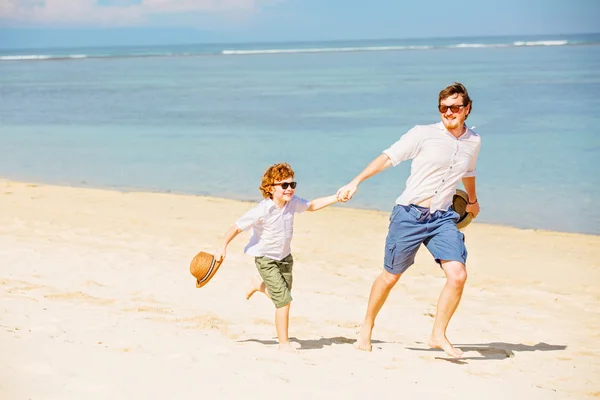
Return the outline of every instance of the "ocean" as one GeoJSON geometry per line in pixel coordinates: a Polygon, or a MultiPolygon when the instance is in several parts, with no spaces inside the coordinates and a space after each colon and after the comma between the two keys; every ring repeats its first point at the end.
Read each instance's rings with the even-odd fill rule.
{"type": "MultiPolygon", "coordinates": [[[[289,162],[296,172],[297,194],[307,199],[332,194],[411,127],[438,122],[437,97],[440,90],[455,81],[465,83],[473,100],[473,110],[466,123],[483,137],[477,176],[478,195],[482,210],[477,221],[525,228],[600,234],[600,208],[593,202],[600,197],[600,98],[600,34],[590,35],[538,37],[488,37],[300,43],[216,44],[101,48],[0,50],[0,176],[8,179],[77,186],[184,193],[248,200],[260,200],[258,188],[263,171],[273,162],[289,162]]],[[[340,206],[390,211],[407,178],[410,166],[408,161],[366,181],[352,201],[340,206]]]]}

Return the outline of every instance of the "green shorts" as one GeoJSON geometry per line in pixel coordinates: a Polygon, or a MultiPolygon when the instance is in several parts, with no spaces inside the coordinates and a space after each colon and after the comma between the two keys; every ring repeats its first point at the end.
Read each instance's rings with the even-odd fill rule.
{"type": "Polygon", "coordinates": [[[255,263],[259,273],[263,280],[270,296],[276,308],[280,308],[288,304],[292,301],[291,291],[292,287],[292,274],[293,258],[291,254],[280,261],[274,260],[265,256],[259,257],[255,257],[255,263]]]}

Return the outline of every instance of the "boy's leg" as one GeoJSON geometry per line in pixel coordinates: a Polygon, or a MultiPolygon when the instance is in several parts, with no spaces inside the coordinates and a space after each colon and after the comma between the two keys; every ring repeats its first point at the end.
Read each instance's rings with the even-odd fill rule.
{"type": "Polygon", "coordinates": [[[291,291],[292,278],[291,275],[293,262],[291,255],[280,261],[273,260],[266,257],[256,257],[256,264],[266,289],[264,294],[268,294],[276,307],[275,320],[276,329],[279,342],[279,348],[282,350],[293,350],[289,342],[288,332],[289,322],[289,314],[290,304],[292,300],[291,291]]]}
{"type": "Polygon", "coordinates": [[[250,280],[249,286],[246,292],[246,299],[250,299],[254,293],[259,292],[264,293],[271,300],[271,294],[269,293],[268,286],[265,282],[270,281],[272,289],[281,286],[281,281],[279,275],[281,275],[285,284],[291,292],[292,276],[291,278],[291,273],[293,262],[291,254],[279,262],[265,257],[255,257],[255,263],[260,276],[261,277],[255,276],[250,280]],[[277,269],[281,270],[278,274],[277,269]]]}
{"type": "Polygon", "coordinates": [[[288,304],[282,307],[277,308],[275,314],[275,322],[279,345],[279,350],[286,351],[296,351],[291,345],[289,341],[288,333],[289,323],[289,318],[290,302],[288,304]]]}
{"type": "MultiPolygon", "coordinates": [[[[288,303],[282,307],[277,308],[275,318],[276,328],[279,344],[279,350],[286,351],[296,351],[290,344],[288,335],[289,329],[289,312],[291,303],[288,303]]],[[[291,292],[293,280],[292,272],[293,266],[293,258],[291,254],[276,264],[277,265],[287,288],[287,291],[291,292]]],[[[290,300],[291,302],[291,295],[290,300]]]]}
{"type": "Polygon", "coordinates": [[[293,258],[291,254],[280,261],[273,260],[266,257],[256,257],[255,261],[260,277],[252,277],[250,285],[246,293],[247,300],[257,291],[264,293],[269,298],[278,306],[287,302],[291,301],[291,291],[293,279],[292,275],[293,263],[293,258]]]}
{"type": "Polygon", "coordinates": [[[251,279],[250,284],[248,289],[246,292],[246,299],[250,299],[254,293],[258,292],[262,292],[263,293],[268,297],[270,298],[268,291],[264,282],[259,276],[255,276],[251,279]]]}

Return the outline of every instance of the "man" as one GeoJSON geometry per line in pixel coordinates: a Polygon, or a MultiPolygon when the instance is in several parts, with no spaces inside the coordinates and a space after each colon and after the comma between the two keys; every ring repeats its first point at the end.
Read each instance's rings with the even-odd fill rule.
{"type": "Polygon", "coordinates": [[[472,102],[465,87],[458,82],[442,90],[439,94],[438,105],[442,123],[414,127],[373,161],[349,183],[337,192],[338,197],[342,202],[351,199],[357,191],[360,183],[390,167],[412,158],[411,174],[407,181],[405,190],[397,200],[390,218],[390,224],[385,246],[384,269],[372,286],[366,313],[355,347],[365,351],[371,351],[371,337],[375,319],[390,292],[401,276],[414,262],[415,253],[423,242],[445,273],[447,280],[438,300],[437,311],[429,344],[433,348],[442,348],[449,356],[459,358],[463,352],[454,347],[446,337],[447,326],[459,303],[467,277],[465,264],[467,255],[463,234],[458,231],[455,225],[459,217],[451,208],[453,196],[461,179],[469,198],[466,211],[476,217],[480,210],[476,195],[475,166],[481,143],[481,138],[464,124],[472,108],[472,102]]]}

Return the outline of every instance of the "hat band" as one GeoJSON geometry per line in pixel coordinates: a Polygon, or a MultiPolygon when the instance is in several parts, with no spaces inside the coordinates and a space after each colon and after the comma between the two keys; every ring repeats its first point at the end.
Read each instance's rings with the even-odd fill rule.
{"type": "Polygon", "coordinates": [[[214,268],[216,263],[216,259],[214,257],[211,265],[206,274],[201,280],[198,280],[198,284],[200,284],[207,280],[210,276],[214,268]]]}

